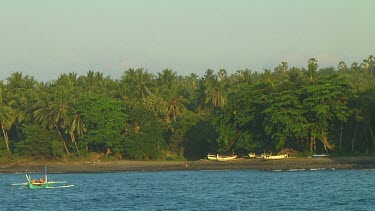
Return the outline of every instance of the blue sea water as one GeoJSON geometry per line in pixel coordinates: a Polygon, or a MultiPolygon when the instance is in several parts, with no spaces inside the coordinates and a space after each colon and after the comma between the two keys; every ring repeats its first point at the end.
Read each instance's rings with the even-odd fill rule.
{"type": "MultiPolygon", "coordinates": [[[[137,172],[99,173],[64,174],[49,174],[49,180],[59,180],[68,181],[76,186],[71,188],[57,189],[48,189],[32,190],[20,187],[12,187],[11,183],[25,182],[25,174],[0,174],[1,187],[0,192],[0,210],[251,210],[375,210],[375,170],[335,170],[299,171],[289,171],[275,172],[251,170],[231,171],[171,171],[137,172]]],[[[33,178],[43,177],[43,174],[33,174],[33,178]]]]}

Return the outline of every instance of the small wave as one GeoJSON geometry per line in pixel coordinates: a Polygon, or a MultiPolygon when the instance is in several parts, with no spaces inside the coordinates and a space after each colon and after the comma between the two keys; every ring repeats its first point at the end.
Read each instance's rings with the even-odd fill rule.
{"type": "Polygon", "coordinates": [[[313,169],[309,169],[312,171],[325,170],[325,168],[311,168],[313,169]]]}
{"type": "Polygon", "coordinates": [[[375,171],[375,169],[360,169],[363,171],[375,171]]]}
{"type": "Polygon", "coordinates": [[[290,172],[297,171],[305,171],[305,169],[290,169],[286,171],[292,171],[290,172]]]}
{"type": "Polygon", "coordinates": [[[207,172],[221,172],[230,171],[228,170],[200,170],[198,171],[207,172]]]}

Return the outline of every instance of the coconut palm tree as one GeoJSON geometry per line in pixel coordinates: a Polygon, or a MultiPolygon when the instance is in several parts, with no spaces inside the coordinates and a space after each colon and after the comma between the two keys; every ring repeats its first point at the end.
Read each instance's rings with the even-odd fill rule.
{"type": "Polygon", "coordinates": [[[67,154],[70,154],[69,150],[65,142],[62,134],[59,128],[65,128],[68,124],[67,119],[68,121],[68,107],[66,99],[67,95],[64,95],[64,90],[60,90],[58,97],[54,99],[45,93],[41,92],[39,96],[39,100],[36,105],[37,109],[34,112],[34,116],[36,121],[47,127],[56,129],[60,135],[65,149],[67,154]]]}
{"type": "Polygon", "coordinates": [[[79,149],[77,145],[76,138],[76,134],[79,136],[83,135],[83,134],[85,130],[83,122],[78,113],[77,113],[73,115],[73,119],[70,124],[68,128],[68,132],[71,138],[71,140],[74,144],[77,152],[79,156],[79,149]]]}
{"type": "Polygon", "coordinates": [[[371,55],[367,58],[369,59],[364,59],[362,64],[361,62],[361,68],[365,70],[364,71],[372,77],[372,72],[375,62],[375,57],[372,55],[371,55]]]}
{"type": "Polygon", "coordinates": [[[217,79],[215,79],[209,82],[205,91],[206,96],[205,103],[208,104],[209,104],[215,109],[219,107],[223,107],[225,104],[227,100],[227,93],[223,88],[220,83],[217,79]]]}
{"type": "Polygon", "coordinates": [[[161,72],[163,73],[158,73],[158,77],[157,80],[159,87],[164,87],[168,89],[171,89],[175,82],[177,78],[177,73],[169,69],[165,69],[161,72]]]}
{"type": "Polygon", "coordinates": [[[348,70],[348,68],[345,62],[344,61],[340,61],[338,65],[338,70],[342,72],[347,72],[348,70]]]}
{"type": "Polygon", "coordinates": [[[9,139],[8,132],[17,122],[21,122],[26,118],[30,120],[32,118],[28,115],[31,110],[33,103],[33,93],[36,82],[33,77],[26,76],[24,77],[21,72],[16,72],[11,75],[12,76],[7,78],[8,84],[5,86],[1,80],[0,87],[0,109],[1,114],[0,121],[3,134],[6,142],[7,148],[9,153],[11,152],[9,144],[9,139]]]}
{"type": "Polygon", "coordinates": [[[12,108],[4,103],[5,102],[0,102],[0,123],[2,131],[6,144],[7,149],[9,154],[11,153],[10,148],[8,132],[13,124],[14,122],[14,112],[12,108]]]}
{"type": "Polygon", "coordinates": [[[170,119],[171,116],[174,122],[178,119],[176,118],[178,118],[182,116],[184,110],[186,109],[185,106],[188,102],[189,101],[185,99],[180,95],[178,94],[177,89],[175,87],[170,90],[166,90],[165,94],[164,95],[167,102],[167,111],[169,119],[170,119]]]}
{"type": "Polygon", "coordinates": [[[154,76],[142,68],[141,69],[137,69],[135,72],[136,85],[135,90],[137,91],[138,99],[142,100],[147,96],[152,94],[151,90],[152,82],[154,76]]]}
{"type": "Polygon", "coordinates": [[[228,79],[228,75],[226,70],[224,69],[220,69],[218,73],[218,78],[219,76],[220,81],[224,81],[228,79]]]}
{"type": "Polygon", "coordinates": [[[314,58],[310,58],[308,62],[308,67],[307,74],[310,82],[314,82],[316,80],[318,67],[318,61],[314,58]]]}
{"type": "Polygon", "coordinates": [[[22,72],[13,72],[10,77],[7,78],[8,86],[8,90],[12,92],[14,92],[19,89],[22,89],[24,86],[24,78],[22,72]]]}
{"type": "Polygon", "coordinates": [[[129,98],[138,100],[144,100],[146,96],[148,96],[152,94],[151,89],[154,76],[142,68],[134,70],[135,69],[128,69],[121,78],[120,85],[122,90],[126,92],[126,98],[129,98]]]}

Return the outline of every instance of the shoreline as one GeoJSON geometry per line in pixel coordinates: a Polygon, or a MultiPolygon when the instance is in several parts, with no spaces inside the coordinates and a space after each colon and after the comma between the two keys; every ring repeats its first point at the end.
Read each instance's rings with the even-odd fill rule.
{"type": "Polygon", "coordinates": [[[0,164],[0,173],[21,173],[44,172],[44,167],[47,167],[49,173],[101,173],[112,172],[135,171],[165,171],[188,170],[259,170],[268,171],[279,170],[283,171],[292,170],[339,169],[375,169],[375,156],[362,156],[358,157],[343,157],[321,158],[289,158],[277,160],[251,159],[242,158],[224,162],[204,160],[190,161],[134,161],[130,160],[110,161],[74,162],[38,162],[22,163],[0,164]]]}

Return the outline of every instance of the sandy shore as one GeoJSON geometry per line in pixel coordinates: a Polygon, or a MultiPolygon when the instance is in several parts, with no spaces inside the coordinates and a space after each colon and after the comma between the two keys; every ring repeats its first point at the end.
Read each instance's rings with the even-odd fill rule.
{"type": "Polygon", "coordinates": [[[44,172],[44,166],[47,166],[49,173],[82,173],[107,172],[130,171],[157,171],[180,170],[237,170],[246,169],[269,170],[309,169],[331,168],[332,169],[375,169],[375,156],[367,156],[363,157],[350,157],[322,158],[318,159],[314,158],[291,158],[280,160],[246,159],[240,159],[224,162],[210,161],[206,160],[192,161],[126,161],[128,160],[119,161],[101,162],[103,161],[83,162],[73,162],[65,163],[61,162],[25,163],[0,164],[0,173],[15,173],[38,172],[44,172]]]}

